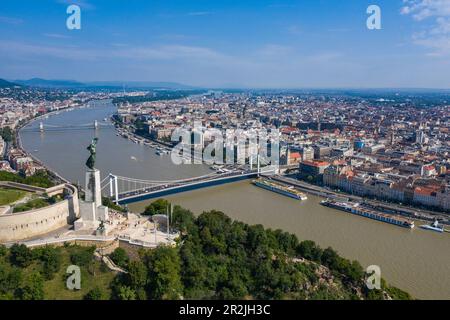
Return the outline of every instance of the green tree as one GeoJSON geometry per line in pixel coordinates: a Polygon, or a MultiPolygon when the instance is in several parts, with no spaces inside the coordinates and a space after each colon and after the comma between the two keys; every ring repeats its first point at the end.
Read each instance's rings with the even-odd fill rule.
{"type": "Polygon", "coordinates": [[[157,214],[166,214],[169,207],[171,203],[164,199],[159,199],[149,204],[151,205],[147,206],[142,214],[145,215],[149,215],[151,216],[157,214]]]}
{"type": "Polygon", "coordinates": [[[7,299],[13,299],[14,297],[15,291],[19,288],[22,281],[22,274],[21,269],[15,267],[11,267],[0,263],[0,295],[7,299]]]}
{"type": "Polygon", "coordinates": [[[71,262],[75,265],[82,266],[87,266],[92,262],[93,258],[93,254],[95,250],[95,247],[87,247],[74,246],[70,249],[74,252],[71,253],[70,258],[71,262]]]}
{"type": "Polygon", "coordinates": [[[18,295],[21,300],[44,300],[44,280],[42,276],[37,272],[33,272],[26,277],[24,283],[18,291],[18,295]]]}
{"type": "Polygon", "coordinates": [[[197,224],[202,241],[205,254],[221,253],[225,253],[227,247],[226,242],[226,238],[229,233],[229,229],[231,228],[231,219],[223,213],[219,211],[212,210],[212,211],[202,213],[197,219],[197,224]]]}
{"type": "Polygon", "coordinates": [[[22,244],[14,244],[10,249],[10,260],[12,264],[19,267],[24,268],[28,266],[32,263],[33,259],[33,254],[32,252],[26,245],[22,244]]]}
{"type": "Polygon", "coordinates": [[[148,126],[141,118],[137,118],[134,122],[135,129],[135,133],[138,134],[144,134],[148,133],[148,126]]]}
{"type": "Polygon", "coordinates": [[[230,300],[243,299],[248,293],[247,288],[245,284],[242,280],[237,273],[230,273],[229,277],[226,282],[218,286],[217,298],[224,300],[230,300]]]}
{"type": "Polygon", "coordinates": [[[295,253],[296,247],[298,246],[299,242],[297,237],[293,234],[287,233],[289,232],[284,232],[281,230],[275,230],[274,234],[278,243],[278,247],[283,251],[291,255],[295,253]]]}
{"type": "Polygon", "coordinates": [[[61,254],[59,249],[53,247],[47,246],[39,249],[36,249],[39,260],[43,263],[43,274],[46,280],[51,280],[54,276],[60,269],[61,265],[61,254]]]}
{"type": "Polygon", "coordinates": [[[337,270],[339,265],[339,258],[340,258],[335,250],[333,250],[330,246],[323,251],[321,259],[322,264],[323,264],[333,270],[337,270]]]}
{"type": "Polygon", "coordinates": [[[148,279],[149,283],[148,286],[149,296],[155,299],[178,299],[181,297],[183,290],[180,273],[181,271],[181,262],[176,248],[165,246],[161,246],[148,253],[147,257],[148,279]]]}
{"type": "Polygon", "coordinates": [[[13,139],[14,134],[10,127],[6,126],[8,127],[0,128],[0,135],[3,139],[3,140],[7,142],[11,142],[13,139]]]}
{"type": "Polygon", "coordinates": [[[306,259],[311,260],[316,262],[320,262],[321,260],[322,253],[322,249],[317,246],[314,241],[306,240],[301,242],[300,242],[296,249],[296,253],[302,257],[306,259]]]}
{"type": "Polygon", "coordinates": [[[262,225],[248,226],[247,237],[247,244],[250,250],[256,253],[256,255],[265,255],[270,247],[268,234],[262,225]]]}
{"type": "Polygon", "coordinates": [[[23,178],[23,183],[31,185],[40,187],[47,188],[51,187],[55,185],[52,181],[47,172],[48,171],[38,171],[38,172],[31,176],[23,178]]]}
{"type": "Polygon", "coordinates": [[[145,264],[140,261],[133,261],[129,263],[128,272],[127,276],[126,274],[128,284],[133,288],[137,290],[137,289],[146,287],[147,281],[147,272],[148,272],[146,267],[145,264]]]}
{"type": "Polygon", "coordinates": [[[372,290],[367,290],[366,295],[367,300],[384,300],[384,295],[382,290],[374,289],[372,290]]]}
{"type": "Polygon", "coordinates": [[[131,288],[127,286],[121,286],[119,287],[118,298],[121,300],[136,300],[136,291],[131,288]]]}
{"type": "Polygon", "coordinates": [[[192,230],[194,226],[194,222],[195,218],[192,212],[179,206],[175,206],[173,210],[173,214],[171,216],[171,220],[170,222],[172,227],[178,230],[184,234],[192,230]]]}
{"type": "Polygon", "coordinates": [[[186,298],[199,299],[210,298],[211,294],[210,290],[208,290],[208,282],[214,282],[214,284],[210,287],[216,287],[214,279],[216,278],[212,271],[208,269],[207,262],[207,257],[202,252],[202,248],[191,241],[186,241],[180,249],[180,257],[182,261],[182,279],[185,289],[185,294],[186,298]]]}
{"type": "Polygon", "coordinates": [[[122,268],[127,268],[127,266],[129,262],[129,258],[125,250],[124,249],[119,247],[120,248],[116,248],[110,255],[110,257],[114,263],[118,266],[122,268]]]}
{"type": "Polygon", "coordinates": [[[7,250],[6,246],[0,244],[0,257],[6,256],[8,252],[8,248],[7,250]]]}
{"type": "Polygon", "coordinates": [[[338,300],[343,298],[339,295],[339,292],[331,287],[325,285],[321,285],[318,289],[311,294],[310,299],[313,300],[338,300]]]}
{"type": "Polygon", "coordinates": [[[358,261],[356,261],[348,262],[350,261],[343,259],[347,262],[345,270],[341,270],[349,279],[350,281],[354,283],[358,282],[363,280],[364,275],[364,270],[363,268],[358,261]]]}
{"type": "Polygon", "coordinates": [[[411,300],[413,299],[410,294],[398,288],[390,286],[386,289],[387,293],[391,296],[392,299],[399,300],[411,300]]]}
{"type": "Polygon", "coordinates": [[[102,300],[105,298],[105,294],[104,293],[99,287],[95,287],[95,288],[90,290],[83,298],[85,300],[102,300]]]}
{"type": "Polygon", "coordinates": [[[121,206],[114,203],[110,198],[106,197],[102,197],[102,205],[106,206],[114,210],[121,212],[126,212],[125,208],[121,206]]]}

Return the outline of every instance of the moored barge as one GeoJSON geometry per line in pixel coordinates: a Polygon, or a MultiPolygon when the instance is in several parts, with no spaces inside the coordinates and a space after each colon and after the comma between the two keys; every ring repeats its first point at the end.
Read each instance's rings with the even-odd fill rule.
{"type": "Polygon", "coordinates": [[[387,223],[406,228],[413,229],[415,225],[413,220],[407,219],[394,215],[387,214],[376,211],[362,206],[358,203],[341,202],[327,199],[327,200],[320,201],[322,205],[339,210],[347,212],[375,220],[387,223]]]}
{"type": "Polygon", "coordinates": [[[287,187],[269,180],[267,179],[259,179],[257,180],[253,180],[252,183],[257,186],[286,196],[292,198],[299,200],[307,200],[307,196],[303,193],[299,191],[292,187],[287,187]]]}

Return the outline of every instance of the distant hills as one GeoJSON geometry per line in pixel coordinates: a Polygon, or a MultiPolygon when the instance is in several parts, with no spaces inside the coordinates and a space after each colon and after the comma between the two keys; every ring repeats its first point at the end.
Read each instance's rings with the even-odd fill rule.
{"type": "Polygon", "coordinates": [[[25,86],[35,87],[42,88],[59,88],[72,89],[95,88],[126,88],[140,89],[138,88],[147,89],[196,89],[190,86],[174,82],[148,82],[130,81],[132,82],[108,81],[81,82],[73,80],[50,80],[38,78],[33,78],[28,80],[14,80],[14,82],[25,86]]]}
{"type": "Polygon", "coordinates": [[[95,82],[91,82],[85,83],[90,86],[111,87],[139,88],[154,88],[175,89],[198,89],[192,86],[182,84],[175,82],[160,82],[138,81],[121,82],[117,81],[99,81],[95,82]]]}
{"type": "Polygon", "coordinates": [[[15,82],[25,86],[36,87],[58,88],[66,88],[81,87],[85,85],[83,83],[71,80],[49,80],[38,78],[31,78],[33,79],[25,80],[14,80],[15,82]]]}
{"type": "Polygon", "coordinates": [[[8,80],[0,79],[0,88],[7,88],[12,87],[10,88],[20,86],[19,84],[7,81],[8,80]]]}

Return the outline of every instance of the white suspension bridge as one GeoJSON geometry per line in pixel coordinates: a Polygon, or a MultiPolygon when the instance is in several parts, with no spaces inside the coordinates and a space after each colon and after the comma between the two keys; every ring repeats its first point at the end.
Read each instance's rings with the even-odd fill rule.
{"type": "Polygon", "coordinates": [[[163,196],[222,184],[228,183],[251,178],[261,175],[267,175],[276,173],[277,169],[271,166],[261,168],[258,167],[256,170],[239,170],[237,169],[225,172],[214,172],[206,175],[190,178],[168,181],[144,180],[131,178],[110,174],[101,181],[102,194],[108,194],[113,201],[117,204],[125,204],[163,196]]]}
{"type": "Polygon", "coordinates": [[[34,132],[55,131],[78,130],[82,130],[86,129],[95,130],[102,128],[113,128],[114,126],[110,123],[103,123],[96,120],[94,122],[82,124],[54,125],[49,124],[45,124],[41,121],[39,124],[39,127],[28,127],[21,130],[27,132],[34,132]]]}

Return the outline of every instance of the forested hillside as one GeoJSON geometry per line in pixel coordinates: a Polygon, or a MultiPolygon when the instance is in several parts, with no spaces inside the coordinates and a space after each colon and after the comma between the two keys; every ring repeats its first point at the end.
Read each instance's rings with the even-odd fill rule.
{"type": "Polygon", "coordinates": [[[137,256],[120,247],[111,254],[111,259],[128,273],[115,274],[94,258],[94,248],[67,245],[59,248],[41,248],[32,250],[16,245],[9,249],[2,247],[0,251],[0,297],[4,299],[137,299],[411,299],[408,294],[382,281],[383,290],[368,290],[365,285],[366,274],[359,263],[342,258],[331,248],[321,249],[312,241],[299,242],[296,236],[279,230],[264,229],[261,225],[251,226],[231,219],[221,212],[215,211],[206,212],[196,217],[189,211],[180,207],[174,207],[172,226],[180,231],[181,236],[175,248],[162,246],[154,250],[140,249],[137,256]],[[78,291],[70,291],[65,288],[66,275],[65,270],[69,264],[79,265],[82,270],[82,288],[78,291]]]}

